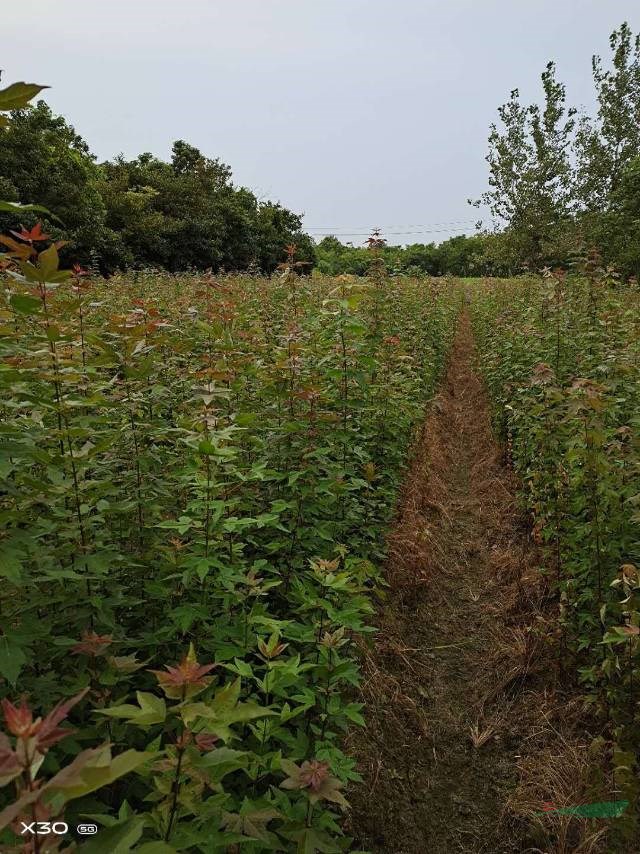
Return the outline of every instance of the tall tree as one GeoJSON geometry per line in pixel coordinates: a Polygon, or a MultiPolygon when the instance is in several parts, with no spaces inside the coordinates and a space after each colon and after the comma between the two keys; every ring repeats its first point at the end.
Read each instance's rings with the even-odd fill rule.
{"type": "Polygon", "coordinates": [[[489,152],[486,159],[489,165],[489,189],[475,205],[486,204],[493,217],[505,225],[521,256],[530,266],[537,267],[543,262],[546,247],[559,224],[569,217],[571,205],[571,171],[569,151],[575,126],[575,108],[567,108],[565,86],[556,79],[555,63],[550,62],[541,76],[544,98],[543,106],[521,104],[518,89],[512,91],[509,101],[498,109],[498,114],[502,127],[492,123],[489,138],[489,152]]]}
{"type": "Polygon", "coordinates": [[[122,236],[127,252],[126,262],[138,265],[157,265],[176,271],[190,268],[245,269],[254,264],[266,272],[272,272],[285,257],[285,246],[291,242],[311,248],[310,239],[301,234],[301,217],[275,203],[260,204],[253,193],[232,183],[230,168],[219,160],[208,158],[192,145],[178,139],[173,145],[171,162],[167,163],[146,152],[130,162],[121,157],[103,165],[102,193],[107,209],[107,226],[122,236]]]}
{"type": "Polygon", "coordinates": [[[640,154],[634,158],[622,169],[619,181],[611,193],[609,207],[595,217],[592,226],[593,242],[598,246],[605,261],[613,265],[624,275],[633,275],[640,279],[640,154]]]}
{"type": "Polygon", "coordinates": [[[628,24],[624,23],[610,35],[610,44],[613,56],[610,68],[605,69],[599,56],[593,55],[592,65],[598,108],[595,121],[585,116],[580,122],[576,142],[577,175],[576,186],[576,198],[587,211],[599,211],[608,208],[612,195],[619,186],[626,167],[640,150],[640,36],[634,36],[628,24]]]}

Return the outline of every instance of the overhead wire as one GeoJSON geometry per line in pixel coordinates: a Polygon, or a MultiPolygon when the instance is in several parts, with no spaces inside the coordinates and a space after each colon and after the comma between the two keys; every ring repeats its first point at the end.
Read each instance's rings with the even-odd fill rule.
{"type": "MultiPolygon", "coordinates": [[[[397,236],[433,234],[446,233],[465,232],[473,229],[467,227],[465,228],[451,228],[435,229],[415,231],[391,231],[381,230],[381,236],[397,236]]],[[[365,232],[347,231],[342,232],[332,231],[321,232],[319,231],[311,232],[307,229],[302,228],[314,236],[320,237],[324,236],[347,237],[370,236],[372,232],[371,230],[365,232]]]]}
{"type": "MultiPolygon", "coordinates": [[[[459,226],[477,223],[478,219],[474,219],[445,221],[441,222],[423,224],[398,224],[376,225],[375,228],[382,230],[399,230],[406,225],[406,230],[400,233],[408,233],[412,229],[421,229],[430,230],[442,227],[459,226]]],[[[308,231],[323,231],[321,232],[340,231],[346,233],[357,233],[361,229],[367,229],[371,227],[367,225],[335,225],[331,226],[323,225],[309,225],[304,227],[308,231]]]]}

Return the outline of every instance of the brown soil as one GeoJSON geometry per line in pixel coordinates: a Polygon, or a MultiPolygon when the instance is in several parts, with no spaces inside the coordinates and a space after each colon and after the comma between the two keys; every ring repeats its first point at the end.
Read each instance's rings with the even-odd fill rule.
{"type": "MultiPolygon", "coordinates": [[[[527,820],[512,807],[522,789],[522,770],[555,739],[552,754],[557,758],[560,744],[573,747],[577,763],[582,752],[562,739],[557,724],[558,709],[571,709],[572,699],[560,696],[554,677],[556,655],[544,614],[545,587],[537,565],[539,559],[516,499],[516,486],[492,434],[487,396],[475,368],[474,344],[469,319],[463,313],[441,391],[430,407],[404,488],[397,521],[388,543],[388,597],[379,610],[378,631],[373,648],[363,648],[363,698],[367,707],[367,728],[349,735],[348,750],[356,756],[365,782],[351,793],[352,811],[349,830],[356,848],[382,854],[500,854],[504,852],[599,851],[583,827],[564,826],[566,841],[547,847],[549,828],[543,819],[527,820]]],[[[554,783],[528,789],[534,813],[537,797],[552,799],[554,783]]],[[[574,792],[582,770],[565,763],[561,765],[574,792]]]]}

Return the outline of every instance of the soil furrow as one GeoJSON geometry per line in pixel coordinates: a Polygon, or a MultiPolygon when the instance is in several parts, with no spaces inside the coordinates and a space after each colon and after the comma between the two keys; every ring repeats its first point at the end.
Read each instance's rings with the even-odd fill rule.
{"type": "Polygon", "coordinates": [[[533,723],[528,699],[529,681],[536,677],[526,624],[531,615],[530,579],[536,557],[515,499],[515,485],[492,434],[488,401],[476,370],[473,338],[468,316],[462,315],[440,393],[431,404],[406,482],[395,527],[389,539],[388,597],[380,611],[374,648],[364,650],[364,697],[368,708],[367,729],[350,737],[365,783],[353,797],[352,831],[362,849],[388,854],[476,852],[490,854],[526,850],[526,831],[506,815],[504,805],[517,780],[517,760],[533,723]]]}

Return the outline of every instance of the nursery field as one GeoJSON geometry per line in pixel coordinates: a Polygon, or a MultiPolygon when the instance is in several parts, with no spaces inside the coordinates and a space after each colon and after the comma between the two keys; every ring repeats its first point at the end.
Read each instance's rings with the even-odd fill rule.
{"type": "Polygon", "coordinates": [[[569,99],[580,78],[576,45],[618,10],[581,15],[569,53],[560,27],[473,9],[437,21],[446,4],[416,4],[402,16],[352,10],[360,38],[344,46],[346,5],[269,10],[205,3],[174,20],[127,10],[104,17],[24,2],[5,28],[8,75],[32,63],[40,83],[16,81],[0,88],[0,854],[426,854],[639,854],[640,842],[640,37],[625,20],[609,33],[610,56],[592,53],[590,112],[569,99]],[[479,102],[498,95],[512,82],[487,134],[485,193],[477,168],[479,102]],[[460,97],[460,57],[475,57],[478,40],[493,59],[481,73],[470,65],[481,100],[460,97]],[[406,40],[435,30],[472,46],[442,53],[437,64],[406,40]],[[507,49],[524,27],[541,29],[523,65],[507,49]],[[448,108],[435,127],[413,110],[416,92],[448,108]],[[367,95],[336,111],[335,86],[361,92],[367,95]],[[417,119],[410,135],[395,132],[394,112],[417,119]],[[543,60],[539,94],[528,104],[532,67],[543,60]],[[196,50],[209,32],[222,33],[221,51],[196,50]],[[469,131],[460,152],[448,132],[456,123],[469,131]],[[271,201],[247,179],[278,190],[271,201]],[[166,76],[167,44],[177,59],[166,76]]]}
{"type": "MultiPolygon", "coordinates": [[[[7,277],[0,335],[1,599],[0,674],[7,734],[0,743],[3,790],[2,837],[9,846],[25,820],[65,823],[96,822],[101,831],[82,851],[192,851],[341,850],[350,844],[338,831],[346,784],[359,780],[354,761],[341,750],[344,731],[363,723],[353,639],[371,630],[373,592],[380,589],[384,536],[413,434],[443,367],[461,297],[450,282],[401,279],[389,285],[379,270],[368,280],[300,277],[289,269],[274,278],[146,274],[95,282],[80,269],[70,276],[59,273],[55,248],[22,262],[22,274],[7,277]],[[69,738],[58,725],[68,714],[75,731],[69,738]]],[[[50,834],[28,840],[37,852],[55,850],[65,837],[50,834]]],[[[22,245],[38,246],[39,233],[22,245]]]]}
{"type": "Polygon", "coordinates": [[[462,281],[388,276],[374,250],[368,278],[299,276],[292,262],[275,276],[140,273],[103,280],[80,269],[60,273],[55,247],[38,252],[41,232],[26,232],[10,251],[30,257],[5,271],[5,301],[1,311],[0,682],[6,735],[0,738],[1,850],[104,852],[419,851],[490,850],[633,851],[637,841],[637,762],[640,611],[640,447],[640,293],[587,261],[580,274],[462,281]],[[618,805],[608,819],[570,810],[597,801],[618,805]],[[85,841],[73,829],[88,822],[99,830],[85,841]]]}

